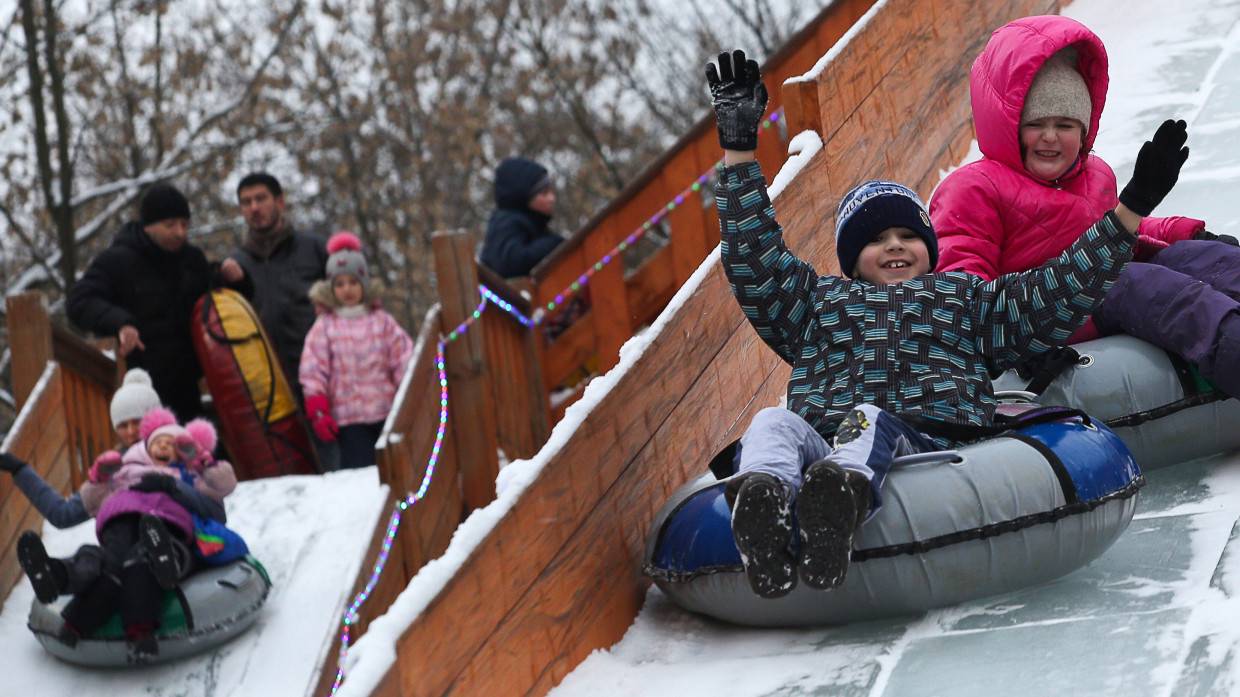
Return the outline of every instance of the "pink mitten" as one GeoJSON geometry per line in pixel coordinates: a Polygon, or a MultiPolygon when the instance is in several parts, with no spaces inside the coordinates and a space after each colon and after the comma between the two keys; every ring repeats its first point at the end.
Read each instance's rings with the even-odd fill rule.
{"type": "Polygon", "coordinates": [[[99,455],[94,461],[88,473],[88,480],[94,483],[107,483],[115,473],[122,465],[122,457],[120,453],[114,450],[109,450],[99,455]]]}

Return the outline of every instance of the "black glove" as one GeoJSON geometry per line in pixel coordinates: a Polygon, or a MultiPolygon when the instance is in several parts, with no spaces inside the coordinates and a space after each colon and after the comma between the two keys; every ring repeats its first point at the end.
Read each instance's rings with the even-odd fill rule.
{"type": "Polygon", "coordinates": [[[716,117],[720,145],[726,150],[751,151],[756,149],[758,133],[768,100],[767,90],[761,80],[761,76],[757,61],[747,60],[743,51],[738,49],[730,53],[720,53],[718,57],[718,70],[712,62],[706,65],[706,75],[716,117]]]}
{"type": "Polygon", "coordinates": [[[1240,246],[1240,240],[1230,236],[1221,236],[1204,229],[1194,235],[1192,239],[1206,241],[1214,241],[1233,246],[1240,246]]]}
{"type": "Polygon", "coordinates": [[[156,473],[148,473],[143,476],[139,482],[131,486],[130,490],[139,492],[158,493],[165,493],[171,495],[177,493],[177,481],[170,476],[156,473]]]}
{"type": "Polygon", "coordinates": [[[1189,154],[1189,149],[1183,146],[1187,139],[1186,121],[1167,120],[1160,125],[1152,139],[1141,146],[1131,179],[1119,196],[1119,201],[1137,215],[1148,216],[1170,191],[1177,181],[1181,169],[1189,154]]]}
{"type": "Polygon", "coordinates": [[[23,467],[27,465],[24,462],[9,453],[0,453],[0,469],[14,475],[23,467]]]}

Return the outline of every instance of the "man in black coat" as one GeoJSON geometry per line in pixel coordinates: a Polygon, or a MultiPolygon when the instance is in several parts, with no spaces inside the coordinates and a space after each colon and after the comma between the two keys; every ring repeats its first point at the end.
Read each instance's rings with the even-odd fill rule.
{"type": "Polygon", "coordinates": [[[324,278],[327,256],[325,240],[318,236],[297,232],[285,217],[285,200],[281,183],[273,176],[264,172],[254,172],[243,177],[237,187],[238,204],[248,227],[245,238],[230,257],[240,263],[255,289],[253,305],[274,345],[289,384],[301,404],[302,398],[298,376],[301,356],[305,338],[316,317],[315,309],[308,295],[309,288],[316,281],[324,278]]]}
{"type": "Polygon", "coordinates": [[[169,184],[156,184],[142,196],[139,220],[123,224],[110,246],[97,256],[70,290],[67,300],[67,316],[78,327],[102,336],[117,336],[119,356],[125,357],[128,367],[142,367],[149,373],[161,401],[183,421],[202,414],[198,380],[202,374],[191,340],[191,321],[195,302],[215,284],[228,284],[249,295],[251,289],[241,267],[234,262],[211,266],[201,250],[187,242],[190,209],[184,194],[169,184]]]}
{"type": "Polygon", "coordinates": [[[505,278],[524,276],[564,240],[560,236],[550,231],[548,225],[555,206],[555,191],[546,168],[528,159],[514,157],[503,160],[496,170],[495,185],[496,208],[489,219],[485,240],[480,256],[481,262],[505,278]]]}

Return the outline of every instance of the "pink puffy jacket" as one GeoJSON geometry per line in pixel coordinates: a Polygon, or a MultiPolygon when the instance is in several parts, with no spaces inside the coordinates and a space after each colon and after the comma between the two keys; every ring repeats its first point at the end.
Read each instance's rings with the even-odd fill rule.
{"type": "MultiPolygon", "coordinates": [[[[999,275],[1031,269],[1063,252],[1091,225],[1118,204],[1116,178],[1108,163],[1089,152],[1095,139],[1108,88],[1108,62],[1103,43],[1092,31],[1074,20],[1058,16],[1037,16],[1016,20],[996,30],[972,67],[970,78],[971,101],[976,135],[983,158],[951,173],[936,189],[930,203],[930,215],[939,240],[940,259],[937,271],[963,270],[991,280],[999,275]],[[1054,183],[1038,179],[1025,171],[1019,141],[1020,117],[1026,95],[1038,69],[1054,52],[1073,44],[1078,50],[1078,66],[1091,93],[1092,113],[1079,161],[1054,183]]],[[[1145,218],[1140,228],[1141,241],[1138,257],[1146,256],[1174,242],[1187,239],[1204,228],[1204,222],[1189,217],[1145,218]]]]}

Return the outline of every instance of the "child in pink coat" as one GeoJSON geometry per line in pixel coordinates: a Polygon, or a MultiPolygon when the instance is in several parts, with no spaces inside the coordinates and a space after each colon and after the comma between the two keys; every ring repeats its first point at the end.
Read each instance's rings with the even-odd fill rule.
{"type": "Polygon", "coordinates": [[[392,316],[379,307],[358,238],[350,232],[338,232],[328,240],[327,279],[314,283],[309,292],[311,298],[325,310],[317,319],[307,335],[301,359],[299,377],[306,403],[306,409],[318,438],[327,443],[339,438],[341,466],[349,469],[374,464],[374,447],[412,354],[413,342],[392,316]]]}
{"type": "Polygon", "coordinates": [[[17,547],[18,559],[41,602],[50,602],[64,593],[75,596],[62,613],[64,624],[59,639],[71,646],[100,627],[119,608],[132,662],[142,663],[159,653],[155,636],[164,589],[173,587],[192,569],[190,542],[194,539],[195,525],[191,512],[207,519],[224,521],[223,499],[237,484],[230,464],[209,457],[216,440],[214,428],[205,420],[195,420],[182,429],[169,411],[159,406],[145,413],[138,429],[143,440],[132,445],[123,457],[114,450],[100,455],[90,469],[88,482],[73,496],[63,498],[31,468],[7,455],[16,484],[51,524],[62,529],[95,518],[99,546],[87,545],[70,559],[50,559],[38,535],[29,530],[20,537],[17,547]]]}
{"type": "MultiPolygon", "coordinates": [[[[1117,194],[1116,177],[1107,163],[1092,152],[1108,87],[1108,61],[1101,39],[1079,22],[1059,15],[1019,18],[996,31],[975,62],[969,79],[976,136],[984,157],[951,173],[939,186],[930,202],[930,214],[939,238],[942,271],[966,271],[987,279],[1034,268],[1061,253],[1119,199],[1139,213],[1149,214],[1134,191],[1117,194]]],[[[1181,217],[1145,218],[1140,226],[1137,261],[1128,265],[1088,324],[1071,338],[1070,344],[1114,332],[1129,333],[1194,362],[1223,392],[1240,397],[1240,266],[1240,252],[1231,238],[1219,238],[1205,230],[1204,221],[1181,217]]]]}

